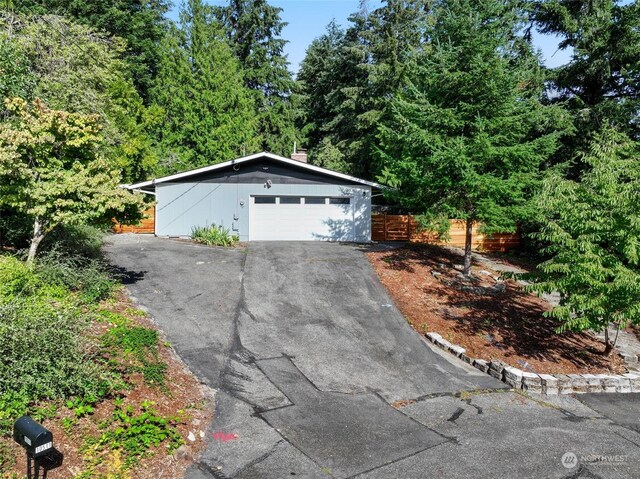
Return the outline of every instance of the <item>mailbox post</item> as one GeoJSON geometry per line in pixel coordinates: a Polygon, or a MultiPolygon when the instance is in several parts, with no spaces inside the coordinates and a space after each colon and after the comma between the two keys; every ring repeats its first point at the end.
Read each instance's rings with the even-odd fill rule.
{"type": "Polygon", "coordinates": [[[14,423],[13,435],[14,441],[20,445],[25,449],[27,458],[27,479],[40,479],[40,467],[43,466],[44,473],[43,478],[46,478],[48,470],[55,468],[62,464],[62,454],[53,447],[53,434],[48,430],[28,416],[23,416],[14,423]]]}

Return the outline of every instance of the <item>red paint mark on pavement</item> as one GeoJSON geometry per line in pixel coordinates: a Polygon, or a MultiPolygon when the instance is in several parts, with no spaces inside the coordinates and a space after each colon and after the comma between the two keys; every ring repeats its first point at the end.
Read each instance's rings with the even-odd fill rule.
{"type": "Polygon", "coordinates": [[[223,442],[227,442],[238,438],[238,435],[233,433],[217,432],[216,431],[213,435],[213,439],[223,442]]]}

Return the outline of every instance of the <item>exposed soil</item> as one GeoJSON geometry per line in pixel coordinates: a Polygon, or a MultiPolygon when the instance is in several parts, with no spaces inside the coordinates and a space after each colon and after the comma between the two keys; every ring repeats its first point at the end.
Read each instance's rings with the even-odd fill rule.
{"type": "MultiPolygon", "coordinates": [[[[155,479],[161,478],[174,479],[183,477],[187,468],[204,446],[204,435],[212,418],[211,392],[200,383],[173,351],[161,332],[157,358],[168,365],[165,376],[166,389],[146,384],[141,374],[136,373],[122,377],[131,386],[117,396],[123,399],[123,406],[131,405],[137,415],[141,410],[141,404],[145,401],[152,401],[154,410],[162,417],[176,417],[175,426],[186,444],[179,451],[169,454],[164,443],[150,449],[134,468],[127,471],[124,476],[118,473],[123,461],[117,451],[98,451],[90,460],[98,463],[91,475],[81,477],[155,479]],[[191,431],[195,437],[195,441],[189,441],[188,436],[191,431]]],[[[66,430],[61,426],[64,418],[73,419],[74,413],[61,402],[40,405],[55,405],[55,414],[41,423],[53,433],[55,447],[64,454],[63,465],[47,474],[49,478],[72,478],[87,470],[90,465],[81,449],[88,437],[97,437],[101,435],[100,422],[111,417],[115,408],[114,398],[108,398],[95,406],[95,412],[78,420],[72,427],[66,430]]],[[[152,321],[137,310],[123,292],[119,292],[116,299],[103,303],[101,307],[127,317],[139,325],[149,328],[158,329],[152,321]]],[[[6,440],[6,446],[14,453],[15,459],[9,470],[0,471],[0,477],[10,477],[13,471],[23,477],[27,468],[23,450],[12,441],[6,440]]],[[[99,335],[113,325],[103,322],[94,322],[91,334],[99,335]]]]}
{"type": "Polygon", "coordinates": [[[552,308],[546,301],[524,291],[518,283],[511,279],[500,280],[500,273],[488,269],[486,265],[473,264],[474,281],[465,281],[454,266],[461,264],[461,256],[454,250],[428,245],[408,245],[398,249],[368,252],[367,256],[397,306],[416,330],[422,334],[437,332],[445,339],[466,349],[469,356],[488,360],[498,359],[525,371],[553,374],[589,373],[620,374],[626,372],[621,358],[614,354],[609,357],[603,356],[604,344],[588,333],[556,333],[557,322],[542,315],[552,308]]]}

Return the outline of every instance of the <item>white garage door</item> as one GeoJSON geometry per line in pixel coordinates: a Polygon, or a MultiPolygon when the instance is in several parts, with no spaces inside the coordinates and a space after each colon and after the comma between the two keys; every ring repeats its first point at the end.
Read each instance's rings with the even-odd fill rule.
{"type": "Polygon", "coordinates": [[[269,241],[274,240],[311,241],[315,240],[336,241],[354,241],[355,235],[353,203],[353,198],[347,197],[307,196],[253,196],[250,201],[249,220],[249,240],[254,241],[265,240],[269,241]]]}

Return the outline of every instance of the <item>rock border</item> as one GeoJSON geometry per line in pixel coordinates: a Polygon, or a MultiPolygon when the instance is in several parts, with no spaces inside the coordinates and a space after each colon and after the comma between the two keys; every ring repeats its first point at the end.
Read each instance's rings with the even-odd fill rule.
{"type": "Polygon", "coordinates": [[[555,375],[547,374],[539,374],[523,371],[498,360],[487,360],[471,358],[465,354],[466,350],[460,346],[451,343],[443,338],[439,333],[430,332],[426,334],[428,340],[440,348],[452,354],[481,371],[507,384],[513,388],[535,393],[547,395],[593,393],[599,392],[612,393],[623,393],[640,392],[640,373],[627,373],[622,375],[588,374],[559,374],[555,375]]]}

